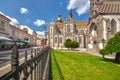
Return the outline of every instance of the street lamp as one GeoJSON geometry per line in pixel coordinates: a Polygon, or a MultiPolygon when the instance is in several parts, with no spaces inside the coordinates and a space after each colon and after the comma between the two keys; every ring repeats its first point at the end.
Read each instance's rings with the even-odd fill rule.
{"type": "MultiPolygon", "coordinates": [[[[105,39],[104,38],[101,40],[103,44],[103,49],[104,47],[105,39]]],[[[104,54],[102,54],[102,57],[105,58],[104,54]]]]}
{"type": "Polygon", "coordinates": [[[84,43],[84,48],[86,48],[86,40],[84,30],[82,30],[83,37],[84,43]]]}
{"type": "Polygon", "coordinates": [[[103,37],[102,41],[103,45],[103,49],[104,47],[105,39],[103,37]]]}

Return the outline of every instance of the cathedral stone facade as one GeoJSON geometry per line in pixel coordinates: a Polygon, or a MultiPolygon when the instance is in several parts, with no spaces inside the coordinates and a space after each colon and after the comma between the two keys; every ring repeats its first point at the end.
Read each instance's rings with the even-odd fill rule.
{"type": "Polygon", "coordinates": [[[90,10],[89,21],[87,22],[75,22],[71,13],[68,16],[64,21],[65,22],[62,22],[61,15],[58,15],[58,18],[56,23],[53,19],[50,23],[48,27],[49,28],[46,36],[48,40],[47,39],[47,44],[52,47],[55,48],[64,48],[64,42],[68,39],[72,39],[70,40],[79,42],[80,46],[80,48],[86,48],[86,47],[90,49],[98,50],[103,48],[108,41],[116,32],[120,31],[120,0],[90,0],[90,10]]]}
{"type": "Polygon", "coordinates": [[[98,50],[99,49],[103,48],[105,44],[106,44],[110,37],[114,35],[116,32],[120,31],[120,0],[90,0],[90,11],[89,22],[88,27],[89,31],[88,46],[89,48],[98,50]]]}
{"type": "Polygon", "coordinates": [[[48,32],[46,34],[47,41],[47,45],[48,45],[55,49],[62,49],[66,48],[64,46],[65,41],[68,39],[70,39],[72,41],[76,41],[78,42],[80,47],[83,48],[85,48],[87,45],[86,35],[88,31],[88,30],[87,26],[88,22],[76,22],[73,17],[72,12],[70,12],[70,13],[64,21],[62,21],[62,18],[60,14],[58,16],[57,21],[55,21],[52,19],[53,20],[49,23],[48,28],[48,32]]]}

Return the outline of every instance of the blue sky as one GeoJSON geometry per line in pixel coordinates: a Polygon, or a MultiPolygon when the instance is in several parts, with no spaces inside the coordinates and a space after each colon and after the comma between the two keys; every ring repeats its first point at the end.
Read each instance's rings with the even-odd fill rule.
{"type": "Polygon", "coordinates": [[[11,19],[12,22],[10,23],[13,25],[19,24],[20,27],[28,27],[35,31],[42,37],[43,37],[45,31],[47,31],[47,27],[52,18],[56,21],[58,13],[59,14],[61,14],[63,20],[67,17],[71,9],[72,9],[73,13],[73,18],[74,16],[75,21],[88,21],[89,11],[89,0],[0,0],[0,13],[1,13],[7,16],[11,19]]]}

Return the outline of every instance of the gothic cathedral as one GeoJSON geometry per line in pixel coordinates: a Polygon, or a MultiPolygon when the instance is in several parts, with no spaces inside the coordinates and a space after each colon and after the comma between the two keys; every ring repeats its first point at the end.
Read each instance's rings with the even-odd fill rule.
{"type": "Polygon", "coordinates": [[[53,20],[49,23],[48,28],[48,32],[46,34],[47,41],[47,45],[48,45],[55,49],[62,49],[66,48],[64,46],[65,41],[68,39],[70,39],[72,41],[76,41],[78,42],[80,47],[83,48],[83,47],[85,48],[87,44],[86,41],[87,43],[86,37],[86,33],[87,35],[88,30],[87,26],[88,22],[75,22],[74,18],[73,17],[72,12],[70,12],[70,13],[64,21],[62,21],[62,18],[60,14],[58,16],[57,21],[55,21],[52,19],[53,20]]]}
{"type": "Polygon", "coordinates": [[[107,42],[116,32],[120,31],[120,0],[90,0],[90,10],[89,21],[83,22],[75,22],[75,21],[71,12],[66,19],[65,19],[63,23],[62,20],[61,15],[58,15],[57,21],[52,20],[49,25],[48,27],[48,31],[46,35],[47,41],[47,45],[51,46],[53,48],[57,48],[57,49],[61,48],[65,48],[64,46],[64,42],[68,39],[79,42],[80,49],[81,48],[86,48],[86,47],[90,49],[98,50],[103,48],[107,42]]]}
{"type": "Polygon", "coordinates": [[[88,27],[89,31],[88,46],[89,48],[93,49],[98,50],[103,48],[110,38],[111,37],[117,32],[120,31],[120,0],[90,0],[90,11],[89,22],[88,27]]]}

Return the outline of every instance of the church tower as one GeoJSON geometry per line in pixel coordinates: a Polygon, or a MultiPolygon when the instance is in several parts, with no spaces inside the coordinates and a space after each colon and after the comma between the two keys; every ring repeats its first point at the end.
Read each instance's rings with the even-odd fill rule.
{"type": "Polygon", "coordinates": [[[57,22],[62,22],[62,18],[60,14],[58,14],[57,22]]]}
{"type": "Polygon", "coordinates": [[[97,6],[102,5],[103,4],[103,0],[90,0],[90,14],[89,18],[91,21],[91,17],[92,18],[98,14],[99,14],[99,11],[97,6]]]}
{"type": "Polygon", "coordinates": [[[103,4],[103,0],[90,0],[90,10],[95,10],[96,9],[96,5],[100,5],[103,4]]]}

